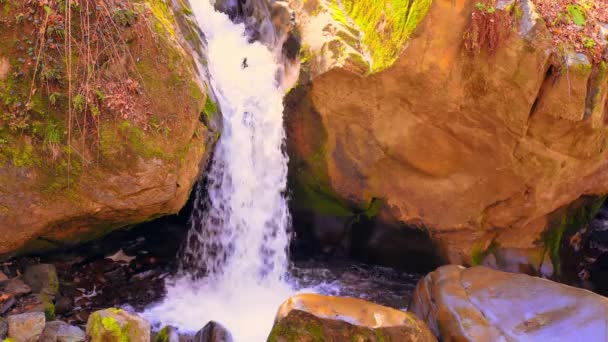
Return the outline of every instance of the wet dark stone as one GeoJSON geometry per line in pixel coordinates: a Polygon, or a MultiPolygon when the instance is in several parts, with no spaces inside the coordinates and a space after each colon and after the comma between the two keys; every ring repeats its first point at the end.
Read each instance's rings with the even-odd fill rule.
{"type": "Polygon", "coordinates": [[[4,339],[7,337],[8,333],[8,324],[4,319],[0,318],[0,340],[4,339]]]}
{"type": "Polygon", "coordinates": [[[55,308],[55,312],[60,315],[62,315],[68,313],[72,310],[73,306],[73,300],[68,297],[63,296],[56,298],[55,308]]]}
{"type": "Polygon", "coordinates": [[[211,320],[208,324],[195,335],[193,342],[233,342],[233,339],[229,331],[220,324],[211,320]]]}
{"type": "Polygon", "coordinates": [[[16,303],[16,299],[14,295],[8,293],[4,293],[4,294],[0,293],[0,315],[4,314],[13,307],[16,303]]]}
{"type": "Polygon", "coordinates": [[[16,296],[19,296],[31,293],[31,289],[24,281],[19,278],[13,278],[3,284],[4,285],[2,289],[4,292],[12,294],[16,296]]]}
{"type": "Polygon", "coordinates": [[[299,56],[301,45],[300,39],[296,36],[292,34],[290,34],[288,38],[285,42],[282,48],[283,54],[287,57],[292,60],[294,60],[299,56]]]}
{"type": "Polygon", "coordinates": [[[116,269],[108,271],[104,273],[105,279],[112,282],[118,282],[116,283],[124,282],[126,279],[126,273],[124,269],[125,268],[116,268],[116,269]]]}
{"type": "Polygon", "coordinates": [[[321,256],[327,260],[338,258],[349,258],[361,262],[384,266],[394,267],[400,270],[419,273],[429,272],[442,264],[439,248],[426,230],[413,226],[401,224],[390,218],[384,219],[379,217],[369,218],[364,214],[355,212],[349,217],[340,217],[315,213],[309,211],[292,208],[293,225],[297,237],[292,240],[291,249],[292,256],[297,260],[305,259],[311,256],[321,256]]]}
{"type": "Polygon", "coordinates": [[[566,233],[563,238],[560,250],[560,255],[562,270],[562,276],[555,279],[567,284],[588,289],[604,296],[608,296],[608,202],[606,202],[590,223],[582,226],[576,231],[566,233]]]}
{"type": "Polygon", "coordinates": [[[590,280],[595,286],[594,291],[605,296],[608,296],[608,253],[603,253],[605,254],[600,255],[595,262],[591,267],[591,273],[590,280]]]}

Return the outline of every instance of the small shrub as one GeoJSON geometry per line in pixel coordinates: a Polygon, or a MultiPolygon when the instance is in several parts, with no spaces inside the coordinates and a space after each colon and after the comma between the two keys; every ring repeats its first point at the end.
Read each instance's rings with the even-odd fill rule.
{"type": "Polygon", "coordinates": [[[56,83],[60,83],[62,79],[60,70],[46,66],[44,66],[41,71],[40,74],[40,80],[41,82],[56,83]]]}
{"type": "Polygon", "coordinates": [[[49,101],[52,106],[55,106],[61,95],[61,94],[57,92],[54,92],[49,95],[49,101]]]}
{"type": "Polygon", "coordinates": [[[112,15],[112,19],[119,25],[123,26],[124,27],[129,27],[133,25],[137,18],[137,14],[134,12],[128,9],[115,9],[112,15]]]}
{"type": "Polygon", "coordinates": [[[73,98],[72,103],[73,101],[73,107],[76,112],[80,112],[80,113],[84,112],[86,105],[86,99],[84,95],[82,94],[78,94],[73,98]]]}
{"type": "Polygon", "coordinates": [[[583,46],[588,49],[593,49],[597,44],[595,40],[593,38],[585,37],[583,40],[583,46]]]}
{"type": "Polygon", "coordinates": [[[53,122],[49,122],[46,126],[44,130],[44,139],[43,144],[44,148],[48,151],[50,155],[52,160],[57,160],[61,153],[60,145],[62,138],[62,130],[57,124],[53,122]]]}

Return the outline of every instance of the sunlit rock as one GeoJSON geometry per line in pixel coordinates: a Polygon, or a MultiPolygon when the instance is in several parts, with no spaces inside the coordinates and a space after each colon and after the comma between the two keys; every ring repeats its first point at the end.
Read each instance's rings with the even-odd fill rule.
{"type": "Polygon", "coordinates": [[[15,342],[37,342],[45,326],[45,317],[44,313],[38,312],[34,312],[32,313],[25,313],[17,315],[12,315],[7,318],[8,328],[8,337],[14,339],[15,342]]]}
{"type": "MultiPolygon", "coordinates": [[[[366,47],[354,25],[378,30],[375,44],[390,32],[388,2],[362,1],[351,2],[370,11],[356,11],[349,0],[331,8],[326,1],[301,1],[302,21],[297,21],[303,36],[302,69],[310,71],[311,82],[303,82],[287,98],[289,112],[286,116],[294,212],[323,219],[311,219],[312,231],[324,230],[327,215],[342,219],[347,227],[367,214],[376,199],[383,199],[387,219],[377,216],[375,221],[400,229],[405,225],[424,231],[437,245],[428,244],[427,252],[440,251],[446,262],[474,265],[493,251],[501,255],[517,255],[518,261],[504,261],[511,268],[527,269],[530,273],[559,275],[558,252],[563,222],[571,222],[576,215],[567,209],[581,197],[585,200],[601,200],[592,196],[608,193],[608,176],[606,160],[608,126],[604,122],[608,85],[605,63],[595,64],[580,54],[565,52],[555,62],[551,34],[532,1],[514,2],[503,8],[513,23],[492,54],[484,49],[476,54],[465,49],[463,43],[478,1],[432,1],[415,29],[402,28],[410,33],[380,72],[363,73],[339,61],[350,49],[340,47],[346,42],[355,47],[366,47]],[[325,54],[323,49],[332,39],[337,41],[334,53],[325,54]],[[385,6],[386,16],[376,15],[376,6],[385,6]],[[326,26],[317,25],[325,17],[326,26]]],[[[365,254],[381,253],[385,244],[379,244],[365,254]]],[[[409,2],[423,7],[424,1],[409,2]]],[[[373,242],[376,235],[371,231],[369,241],[373,242]]]]}
{"type": "Polygon", "coordinates": [[[459,266],[444,266],[431,273],[420,281],[415,291],[410,310],[424,320],[435,334],[442,340],[475,341],[547,341],[557,339],[567,341],[605,341],[608,337],[607,321],[608,313],[608,299],[585,290],[571,287],[540,278],[519,274],[507,273],[479,266],[467,269],[459,266]]]}
{"type": "Polygon", "coordinates": [[[436,341],[427,326],[412,314],[358,299],[343,297],[334,297],[312,294],[301,294],[290,298],[282,304],[278,311],[274,327],[268,339],[269,342],[282,341],[382,341],[436,341]]]}

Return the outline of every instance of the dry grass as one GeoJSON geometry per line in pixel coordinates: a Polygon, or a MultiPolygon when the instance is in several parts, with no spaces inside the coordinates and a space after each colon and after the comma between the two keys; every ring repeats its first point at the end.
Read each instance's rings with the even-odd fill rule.
{"type": "MultiPolygon", "coordinates": [[[[34,107],[36,98],[47,98],[52,106],[66,111],[67,145],[74,151],[85,151],[87,145],[95,144],[95,140],[99,140],[102,114],[111,113],[138,123],[146,122],[145,113],[134,110],[134,94],[140,93],[139,87],[140,81],[133,78],[133,68],[125,67],[132,59],[126,46],[125,35],[135,35],[142,31],[150,31],[145,21],[138,21],[131,1],[113,0],[30,0],[19,6],[13,25],[27,25],[22,17],[33,23],[31,28],[36,38],[33,49],[32,62],[25,65],[22,73],[27,74],[27,65],[33,65],[28,97],[25,106],[26,111],[15,112],[19,125],[11,128],[16,129],[27,128],[30,123],[28,115],[23,115],[34,107]],[[116,22],[116,13],[122,13],[120,24],[116,22]],[[123,26],[133,26],[129,31],[123,26]]],[[[56,139],[50,139],[47,145],[51,159],[56,161],[62,152],[56,139]]],[[[68,153],[68,165],[71,165],[71,153],[68,153]]],[[[80,158],[87,159],[84,155],[80,154],[80,158]]]]}
{"type": "Polygon", "coordinates": [[[467,30],[464,35],[464,48],[473,53],[478,53],[486,49],[490,55],[494,55],[499,46],[508,36],[512,28],[513,20],[510,12],[495,8],[495,1],[485,1],[477,4],[471,16],[471,21],[467,30]]]}

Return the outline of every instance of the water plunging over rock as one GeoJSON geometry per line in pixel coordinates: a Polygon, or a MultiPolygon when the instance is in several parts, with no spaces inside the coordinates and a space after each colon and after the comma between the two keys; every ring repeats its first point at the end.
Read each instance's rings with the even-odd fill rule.
{"type": "Polygon", "coordinates": [[[206,198],[200,190],[191,219],[191,228],[182,260],[183,278],[177,279],[169,287],[165,302],[148,310],[148,316],[193,332],[198,331],[207,321],[216,320],[233,332],[236,341],[263,341],[270,330],[276,309],[291,291],[284,279],[288,264],[287,256],[289,215],[284,194],[286,187],[287,159],[282,147],[285,136],[283,129],[283,90],[276,77],[281,69],[275,53],[259,42],[249,43],[245,24],[234,24],[227,15],[217,12],[207,0],[193,2],[192,6],[207,40],[207,62],[211,87],[216,95],[223,117],[223,133],[218,143],[208,178],[208,194],[206,198]],[[188,274],[188,270],[195,270],[193,278],[188,274]]]}

